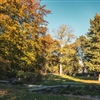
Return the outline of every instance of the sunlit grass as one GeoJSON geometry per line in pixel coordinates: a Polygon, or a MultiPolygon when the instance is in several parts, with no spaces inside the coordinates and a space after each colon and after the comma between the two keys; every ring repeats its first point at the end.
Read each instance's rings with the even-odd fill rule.
{"type": "Polygon", "coordinates": [[[78,83],[82,83],[93,84],[91,83],[96,84],[100,84],[100,82],[96,79],[92,77],[91,79],[91,77],[87,78],[87,76],[84,76],[84,78],[82,77],[83,78],[79,77],[79,78],[67,75],[63,75],[53,74],[46,74],[44,79],[44,83],[42,84],[47,85],[54,85],[63,84],[67,84],[68,82],[71,83],[75,83],[73,84],[78,83]]]}
{"type": "MultiPolygon", "coordinates": [[[[72,80],[76,82],[89,83],[91,83],[100,84],[100,81],[96,80],[88,80],[77,78],[70,76],[66,75],[62,75],[59,77],[70,79],[68,80],[72,80]]],[[[59,76],[59,75],[58,74],[58,76],[59,76]]]]}

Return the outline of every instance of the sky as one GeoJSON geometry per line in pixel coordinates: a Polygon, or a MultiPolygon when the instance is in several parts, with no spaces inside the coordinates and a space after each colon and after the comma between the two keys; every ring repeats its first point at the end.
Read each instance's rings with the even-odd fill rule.
{"type": "Polygon", "coordinates": [[[47,4],[46,5],[46,9],[51,10],[51,14],[48,14],[44,19],[48,21],[49,22],[48,27],[49,30],[47,31],[52,35],[50,36],[55,36],[55,33],[51,30],[57,29],[63,24],[65,24],[70,27],[74,30],[73,33],[74,34],[78,37],[82,35],[85,35],[88,31],[88,30],[90,27],[90,19],[94,19],[94,17],[96,13],[100,14],[100,0],[41,0],[41,5],[47,4]]]}

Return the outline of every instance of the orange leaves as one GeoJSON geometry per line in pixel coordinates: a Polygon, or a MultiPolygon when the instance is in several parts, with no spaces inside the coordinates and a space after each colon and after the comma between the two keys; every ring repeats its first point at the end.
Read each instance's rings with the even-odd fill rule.
{"type": "Polygon", "coordinates": [[[43,18],[43,16],[46,16],[49,12],[50,14],[50,10],[46,10],[45,7],[45,5],[43,6],[40,5],[40,1],[38,0],[5,0],[0,2],[4,5],[0,5],[0,19],[4,18],[5,15],[7,15],[6,17],[8,16],[12,19],[18,21],[18,23],[19,23],[23,24],[24,22],[29,24],[31,28],[32,27],[35,27],[35,30],[37,31],[37,35],[38,33],[41,34],[39,33],[44,34],[45,34],[47,30],[46,26],[47,24],[47,20],[46,22],[43,18]],[[4,3],[5,1],[5,5],[4,3]]]}
{"type": "MultiPolygon", "coordinates": [[[[22,0],[24,6],[26,6],[26,8],[30,13],[35,12],[38,8],[39,2],[36,2],[36,0],[22,0]]],[[[37,1],[38,1],[39,0],[37,0],[37,1]]]]}
{"type": "Polygon", "coordinates": [[[50,35],[51,34],[47,34],[47,35],[43,37],[43,39],[45,42],[50,43],[50,44],[54,42],[54,41],[50,35]]]}
{"type": "Polygon", "coordinates": [[[52,44],[53,46],[54,41],[49,34],[47,35],[42,38],[42,42],[46,49],[47,48],[51,48],[52,44]]]}
{"type": "Polygon", "coordinates": [[[7,2],[7,0],[0,0],[0,4],[7,2]]]}
{"type": "MultiPolygon", "coordinates": [[[[45,6],[40,6],[40,3],[39,0],[23,0],[22,10],[27,12],[27,14],[31,19],[32,22],[35,22],[35,24],[38,24],[38,27],[37,28],[39,28],[39,30],[38,33],[44,34],[48,30],[45,28],[46,23],[48,23],[43,19],[43,16],[45,16],[46,14],[50,13],[50,11],[49,10],[45,10],[45,6]],[[44,25],[44,27],[41,27],[42,25],[44,25]],[[41,25],[41,26],[40,25],[41,25]]],[[[38,29],[37,29],[38,30],[38,29]]]]}
{"type": "Polygon", "coordinates": [[[42,57],[42,56],[45,51],[45,47],[46,45],[46,49],[50,47],[53,41],[51,37],[48,35],[43,38],[38,36],[43,36],[44,33],[44,36],[47,30],[47,26],[46,28],[47,23],[43,18],[45,17],[42,17],[49,13],[49,11],[47,10],[45,10],[45,6],[41,6],[39,1],[37,0],[0,0],[0,25],[2,25],[0,28],[1,29],[2,27],[1,36],[2,37],[1,42],[3,39],[4,43],[2,41],[3,48],[8,48],[4,50],[1,51],[3,52],[6,59],[11,60],[11,59],[15,60],[14,62],[19,64],[19,63],[23,57],[23,61],[25,61],[25,63],[31,64],[31,62],[33,63],[35,59],[36,58],[35,53],[38,55],[38,59],[42,57]],[[44,44],[42,43],[44,40],[44,44]],[[7,52],[8,54],[5,53],[7,52]]]}

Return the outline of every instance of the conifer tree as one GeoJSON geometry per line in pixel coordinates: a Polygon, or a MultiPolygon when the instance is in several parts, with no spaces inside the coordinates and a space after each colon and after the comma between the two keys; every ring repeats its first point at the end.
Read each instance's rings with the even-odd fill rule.
{"type": "Polygon", "coordinates": [[[87,67],[88,66],[90,70],[94,71],[95,70],[100,71],[100,15],[98,14],[96,14],[93,20],[91,18],[90,21],[90,25],[89,32],[87,34],[87,41],[88,41],[85,45],[85,50],[86,48],[85,53],[85,61],[86,59],[85,63],[87,67]]]}

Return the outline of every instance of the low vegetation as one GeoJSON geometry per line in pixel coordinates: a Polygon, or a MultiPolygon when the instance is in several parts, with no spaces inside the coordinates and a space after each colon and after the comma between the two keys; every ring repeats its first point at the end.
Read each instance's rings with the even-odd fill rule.
{"type": "MultiPolygon", "coordinates": [[[[69,97],[61,95],[46,94],[42,94],[30,92],[26,89],[21,87],[22,86],[5,86],[0,84],[0,88],[2,87],[3,89],[1,93],[1,88],[0,91],[0,100],[74,100],[72,99],[77,100],[81,100],[78,98],[69,97]],[[6,92],[3,92],[4,91],[6,92]]],[[[85,99],[80,99],[83,100],[87,100],[85,99]]]]}
{"type": "MultiPolygon", "coordinates": [[[[82,77],[82,80],[80,76],[80,78],[76,78],[71,76],[65,75],[59,76],[61,75],[46,74],[48,75],[44,75],[43,78],[42,82],[38,83],[38,85],[50,85],[48,86],[55,85],[67,85],[67,87],[58,89],[56,93],[55,94],[51,92],[49,93],[45,93],[41,92],[43,93],[35,92],[29,92],[28,88],[24,87],[22,84],[14,85],[10,85],[12,84],[6,85],[0,84],[0,99],[3,100],[92,100],[88,98],[87,99],[86,96],[89,96],[90,98],[93,97],[95,98],[95,96],[99,98],[100,90],[100,82],[98,82],[94,77],[94,80],[90,80],[85,80],[86,77],[82,77]],[[85,98],[81,98],[81,96],[85,96],[85,97],[85,98]]],[[[91,77],[89,78],[90,79],[91,79],[91,77]]],[[[93,79],[93,76],[92,78],[93,79]]]]}

